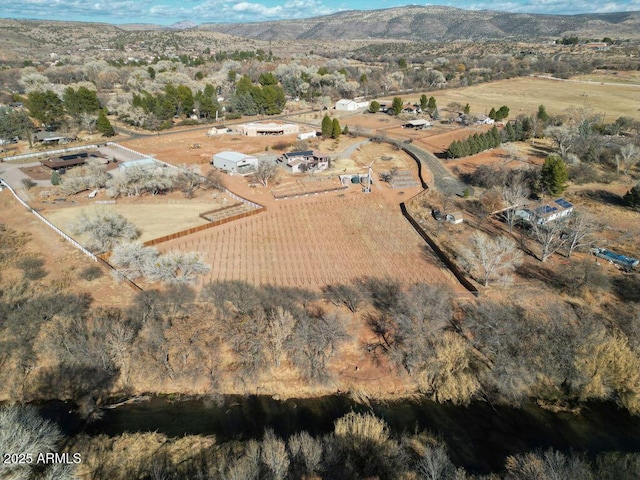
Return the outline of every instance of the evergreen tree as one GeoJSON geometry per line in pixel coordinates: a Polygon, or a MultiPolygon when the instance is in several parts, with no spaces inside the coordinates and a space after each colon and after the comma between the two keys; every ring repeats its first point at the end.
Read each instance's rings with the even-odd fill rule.
{"type": "MultiPolygon", "coordinates": [[[[428,101],[427,107],[430,114],[432,114],[436,111],[437,111],[436,99],[432,96],[431,96],[428,101]]],[[[435,115],[433,118],[435,119],[435,115]]]]}
{"type": "Polygon", "coordinates": [[[490,119],[497,120],[496,116],[496,112],[495,108],[492,107],[488,115],[490,119]]]}
{"type": "Polygon", "coordinates": [[[548,122],[549,118],[544,105],[540,104],[538,108],[537,117],[540,120],[544,123],[548,122]]]}
{"type": "Polygon", "coordinates": [[[51,178],[50,180],[52,185],[56,186],[61,184],[62,182],[61,177],[57,170],[53,170],[51,174],[51,178]]]}
{"type": "Polygon", "coordinates": [[[334,118],[332,122],[332,133],[331,137],[335,139],[339,138],[341,134],[341,127],[339,122],[337,118],[334,118]]]}
{"type": "Polygon", "coordinates": [[[550,194],[554,196],[561,194],[565,190],[568,177],[568,171],[565,163],[562,158],[556,155],[551,155],[546,158],[541,170],[540,182],[543,189],[550,194]]]}
{"type": "Polygon", "coordinates": [[[374,101],[371,102],[369,106],[369,112],[372,113],[376,113],[380,110],[380,106],[379,102],[378,102],[374,100],[374,101]]]}
{"type": "Polygon", "coordinates": [[[428,99],[426,95],[424,94],[422,94],[420,98],[420,106],[423,111],[427,111],[429,107],[428,106],[428,99]]]}
{"type": "Polygon", "coordinates": [[[470,106],[468,102],[464,107],[463,113],[466,115],[468,115],[470,112],[470,106]]]}
{"type": "Polygon", "coordinates": [[[391,107],[393,114],[397,116],[398,115],[402,112],[404,104],[402,98],[400,97],[394,97],[392,103],[392,107],[391,107]]]}
{"type": "Polygon", "coordinates": [[[502,105],[496,113],[496,120],[500,121],[508,117],[509,113],[509,107],[502,105]]]}
{"type": "Polygon", "coordinates": [[[623,200],[624,204],[630,207],[635,208],[640,208],[640,182],[633,187],[623,196],[623,200]]]}
{"type": "Polygon", "coordinates": [[[109,137],[114,136],[116,133],[105,113],[104,110],[100,110],[98,118],[96,122],[96,130],[104,136],[109,137]]]}
{"type": "Polygon", "coordinates": [[[333,123],[331,119],[327,114],[323,118],[321,125],[321,132],[323,137],[325,138],[329,138],[332,136],[333,130],[333,123]]]}

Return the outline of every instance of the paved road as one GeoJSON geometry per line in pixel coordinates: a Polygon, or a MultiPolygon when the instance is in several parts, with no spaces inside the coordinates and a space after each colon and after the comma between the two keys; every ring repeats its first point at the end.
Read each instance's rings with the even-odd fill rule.
{"type": "Polygon", "coordinates": [[[430,152],[417,147],[411,144],[403,144],[403,148],[413,154],[421,161],[423,166],[429,169],[432,174],[434,187],[444,194],[451,194],[462,195],[465,189],[470,187],[459,180],[443,165],[442,161],[430,152]]]}

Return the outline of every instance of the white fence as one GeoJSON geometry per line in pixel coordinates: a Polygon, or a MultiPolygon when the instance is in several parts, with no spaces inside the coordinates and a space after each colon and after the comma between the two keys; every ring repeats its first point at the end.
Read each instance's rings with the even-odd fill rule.
{"type": "Polygon", "coordinates": [[[94,149],[99,147],[95,144],[90,144],[92,145],[87,145],[75,147],[70,147],[62,149],[53,150],[38,152],[7,157],[2,158],[2,162],[8,162],[26,159],[31,158],[35,158],[45,156],[62,154],[67,153],[89,149],[94,149]]]}
{"type": "Polygon", "coordinates": [[[97,257],[80,244],[75,240],[62,231],[33,209],[25,202],[20,198],[12,187],[8,184],[2,180],[0,180],[0,184],[4,185],[5,187],[9,189],[14,196],[19,202],[39,219],[70,243],[94,261],[98,261],[97,257]]]}

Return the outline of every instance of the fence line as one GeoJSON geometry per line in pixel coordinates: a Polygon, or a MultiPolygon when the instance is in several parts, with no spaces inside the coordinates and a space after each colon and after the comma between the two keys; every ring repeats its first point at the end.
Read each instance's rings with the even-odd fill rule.
{"type": "Polygon", "coordinates": [[[33,214],[40,220],[69,242],[75,247],[94,261],[98,261],[96,256],[88,250],[75,240],[54,225],[50,222],[44,217],[28,205],[25,201],[21,199],[15,191],[9,184],[2,180],[0,180],[0,183],[7,187],[18,201],[33,214]]]}
{"type": "Polygon", "coordinates": [[[98,148],[98,145],[94,144],[75,147],[70,147],[62,149],[52,150],[47,151],[24,154],[14,156],[1,158],[3,162],[9,162],[28,158],[32,158],[44,156],[49,155],[53,155],[72,152],[74,151],[83,150],[94,148],[98,148]]]}
{"type": "Polygon", "coordinates": [[[261,207],[245,212],[240,213],[202,225],[161,237],[144,242],[144,246],[153,246],[168,241],[193,234],[204,230],[222,225],[237,220],[258,214],[266,209],[266,207],[261,207]]]}

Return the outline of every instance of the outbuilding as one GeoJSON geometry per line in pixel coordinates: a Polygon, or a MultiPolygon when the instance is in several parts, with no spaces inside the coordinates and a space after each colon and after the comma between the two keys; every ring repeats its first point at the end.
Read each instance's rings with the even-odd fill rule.
{"type": "Polygon", "coordinates": [[[363,101],[359,102],[354,100],[348,99],[342,99],[337,101],[335,105],[335,110],[342,111],[355,111],[364,108],[368,108],[370,103],[369,101],[363,101]]]}
{"type": "Polygon", "coordinates": [[[231,151],[223,151],[214,155],[211,162],[216,168],[232,175],[236,174],[241,175],[246,175],[252,173],[258,166],[258,158],[243,153],[231,151]]]}

